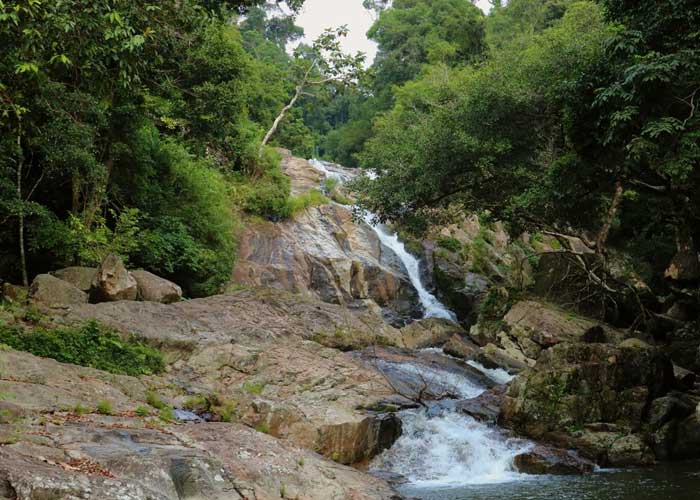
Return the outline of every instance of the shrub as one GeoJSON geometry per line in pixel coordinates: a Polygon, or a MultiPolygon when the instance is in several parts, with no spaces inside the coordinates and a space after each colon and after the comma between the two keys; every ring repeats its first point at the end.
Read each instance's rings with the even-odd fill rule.
{"type": "Polygon", "coordinates": [[[17,350],[29,352],[38,356],[51,358],[61,362],[90,367],[118,374],[123,374],[135,376],[162,372],[164,368],[163,355],[157,350],[139,341],[132,335],[125,338],[118,332],[94,321],[90,321],[80,326],[49,329],[43,328],[27,329],[17,326],[0,326],[0,342],[17,350]]]}
{"type": "Polygon", "coordinates": [[[440,236],[437,241],[438,246],[439,246],[452,252],[458,252],[462,249],[462,245],[459,240],[453,237],[448,237],[440,236]]]}
{"type": "Polygon", "coordinates": [[[288,199],[284,210],[281,215],[286,218],[290,217],[310,207],[322,205],[328,203],[329,201],[318,189],[313,189],[298,196],[293,196],[288,199]]]}
{"type": "Polygon", "coordinates": [[[148,391],[146,394],[147,399],[147,403],[154,408],[158,409],[162,409],[168,406],[165,402],[163,402],[160,396],[153,391],[148,391]]]}

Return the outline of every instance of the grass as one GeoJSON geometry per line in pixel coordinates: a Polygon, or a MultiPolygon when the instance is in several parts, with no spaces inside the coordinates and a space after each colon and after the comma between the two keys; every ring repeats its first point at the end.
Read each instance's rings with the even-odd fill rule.
{"type": "Polygon", "coordinates": [[[270,434],[270,430],[268,424],[266,423],[261,423],[256,427],[256,431],[259,432],[267,434],[270,434]]]}
{"type": "Polygon", "coordinates": [[[112,415],[113,411],[113,410],[112,406],[110,402],[106,400],[102,400],[97,403],[97,411],[99,414],[106,415],[112,415]]]}
{"type": "Polygon", "coordinates": [[[286,217],[290,217],[310,207],[322,205],[329,203],[329,199],[316,189],[313,189],[298,196],[290,196],[287,201],[286,208],[283,214],[286,217]]]}
{"type": "Polygon", "coordinates": [[[86,414],[90,412],[90,409],[83,405],[79,403],[73,408],[73,413],[80,416],[86,414]]]}
{"type": "Polygon", "coordinates": [[[162,400],[158,394],[153,391],[147,391],[146,396],[148,405],[152,406],[152,407],[160,410],[167,407],[169,406],[164,402],[162,400]]]}
{"type": "Polygon", "coordinates": [[[74,327],[26,329],[18,325],[0,326],[0,343],[5,344],[17,350],[29,352],[37,356],[51,358],[61,362],[94,368],[112,373],[136,376],[163,372],[164,368],[164,360],[161,352],[139,341],[132,335],[125,338],[118,332],[95,321],[90,321],[80,326],[74,327]]]}
{"type": "Polygon", "coordinates": [[[161,420],[169,423],[175,421],[175,417],[174,412],[172,407],[168,406],[161,408],[158,415],[160,419],[161,420]]]}
{"type": "Polygon", "coordinates": [[[140,417],[146,417],[150,415],[150,411],[149,408],[143,405],[139,405],[135,410],[136,415],[140,417]]]}

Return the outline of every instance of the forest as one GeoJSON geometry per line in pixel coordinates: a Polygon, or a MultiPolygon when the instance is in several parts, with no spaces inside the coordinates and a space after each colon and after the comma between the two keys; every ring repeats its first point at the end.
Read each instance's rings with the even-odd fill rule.
{"type": "MultiPolygon", "coordinates": [[[[359,180],[354,187],[360,206],[419,235],[435,220],[456,212],[480,213],[509,224],[511,232],[542,231],[581,236],[602,256],[612,247],[630,254],[635,270],[662,295],[669,292],[663,273],[675,255],[691,277],[699,272],[695,256],[700,226],[700,129],[697,111],[700,85],[699,12],[696,0],[670,2],[535,0],[494,1],[490,14],[463,0],[427,0],[365,1],[377,18],[368,35],[380,48],[376,60],[368,67],[361,55],[343,54],[338,45],[344,28],[333,29],[312,44],[288,48],[304,34],[293,19],[303,2],[219,1],[192,0],[155,2],[26,0],[0,2],[0,118],[0,213],[2,238],[0,273],[6,280],[27,283],[35,274],[70,264],[95,265],[108,252],[117,252],[131,264],[176,280],[192,297],[215,293],[228,278],[236,255],[236,233],[249,217],[285,218],[314,199],[292,200],[274,148],[280,145],[303,157],[319,157],[348,166],[374,169],[379,178],[359,180]]],[[[697,302],[697,290],[681,290],[688,300],[697,302]]]]}

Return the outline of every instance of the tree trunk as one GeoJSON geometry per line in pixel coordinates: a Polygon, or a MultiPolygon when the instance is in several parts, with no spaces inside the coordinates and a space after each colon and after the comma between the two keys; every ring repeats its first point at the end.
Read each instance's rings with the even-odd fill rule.
{"type": "Polygon", "coordinates": [[[605,245],[620,204],[623,192],[623,187],[622,182],[618,180],[615,185],[615,192],[605,221],[597,237],[596,242],[597,254],[603,254],[605,250],[605,245]]]}
{"type": "Polygon", "coordinates": [[[280,124],[284,118],[286,114],[295,104],[301,95],[303,90],[303,84],[299,84],[296,88],[295,94],[291,100],[281,111],[274,121],[271,127],[265,135],[261,144],[261,148],[267,145],[270,140],[277,130],[280,124]]]}
{"type": "Polygon", "coordinates": [[[23,173],[24,157],[21,145],[21,127],[17,137],[18,156],[16,178],[16,188],[17,200],[19,204],[18,211],[19,240],[20,262],[23,286],[27,287],[29,285],[27,268],[26,263],[26,255],[24,237],[24,201],[22,195],[22,177],[23,173]]]}

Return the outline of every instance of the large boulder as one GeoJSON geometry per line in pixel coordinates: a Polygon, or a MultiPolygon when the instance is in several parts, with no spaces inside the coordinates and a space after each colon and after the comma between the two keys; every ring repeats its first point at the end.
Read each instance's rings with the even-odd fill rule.
{"type": "Polygon", "coordinates": [[[126,300],[132,301],[137,299],[138,291],[138,285],[132,274],[128,272],[120,258],[114,254],[110,254],[104,258],[97,271],[92,283],[90,294],[91,302],[110,302],[126,300]]]}
{"type": "Polygon", "coordinates": [[[531,301],[520,301],[513,306],[505,316],[503,320],[506,326],[508,335],[528,358],[537,359],[542,351],[563,342],[618,343],[624,338],[622,333],[609,327],[546,303],[531,301]]]}
{"type": "Polygon", "coordinates": [[[33,281],[29,289],[29,297],[30,301],[43,304],[49,306],[62,306],[87,303],[88,299],[87,294],[69,283],[48,274],[39,274],[33,281]]]}
{"type": "Polygon", "coordinates": [[[618,346],[597,343],[589,344],[559,344],[542,353],[533,370],[520,374],[510,386],[502,408],[502,419],[507,426],[536,439],[550,439],[554,436],[561,440],[566,435],[572,440],[569,444],[579,449],[591,451],[586,456],[601,463],[626,465],[649,462],[650,452],[640,439],[617,442],[630,433],[643,433],[646,422],[646,410],[653,399],[663,396],[675,385],[672,363],[658,350],[639,341],[627,341],[618,346]],[[582,435],[580,429],[593,425],[582,435]],[[610,436],[602,441],[602,436],[610,436]]]}
{"type": "Polygon", "coordinates": [[[56,277],[71,284],[84,292],[88,293],[90,290],[93,282],[97,273],[97,268],[89,267],[73,266],[75,267],[69,267],[55,271],[52,274],[56,277]]]}
{"type": "Polygon", "coordinates": [[[137,282],[138,290],[138,297],[140,300],[168,304],[180,301],[182,298],[182,289],[174,283],[147,271],[141,270],[131,271],[131,274],[137,282]]]}
{"type": "Polygon", "coordinates": [[[575,475],[592,473],[595,469],[594,463],[570,451],[556,449],[541,445],[537,445],[530,451],[515,456],[513,462],[514,467],[521,473],[537,475],[549,474],[552,475],[575,475]]]}
{"type": "Polygon", "coordinates": [[[450,340],[455,335],[459,336],[465,333],[463,329],[458,325],[448,320],[437,318],[430,318],[416,321],[401,329],[402,336],[405,347],[415,349],[442,346],[450,340]]]}

